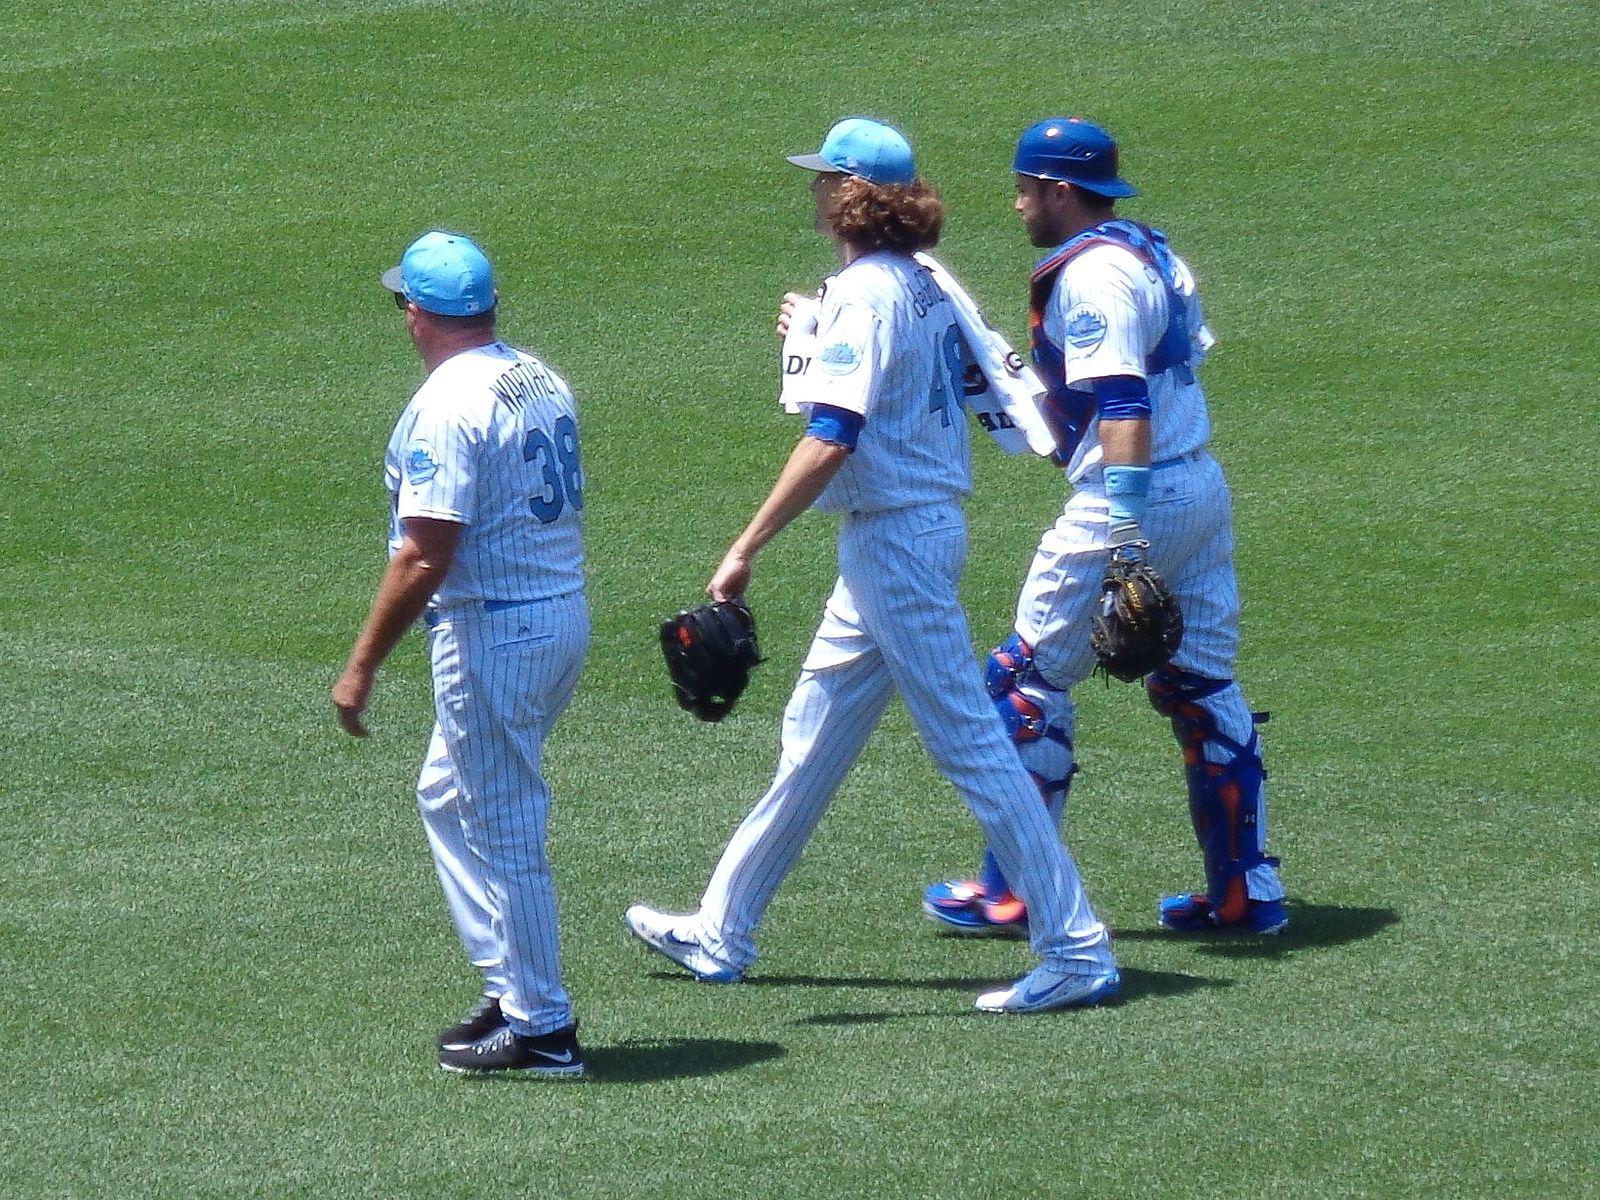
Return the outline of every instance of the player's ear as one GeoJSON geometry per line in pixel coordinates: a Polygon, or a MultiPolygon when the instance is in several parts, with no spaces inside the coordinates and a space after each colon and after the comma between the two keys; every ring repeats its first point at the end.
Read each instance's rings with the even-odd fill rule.
{"type": "Polygon", "coordinates": [[[1081,203],[1081,190],[1074,184],[1063,181],[1053,181],[1050,189],[1053,202],[1059,210],[1071,209],[1075,210],[1081,203]]]}

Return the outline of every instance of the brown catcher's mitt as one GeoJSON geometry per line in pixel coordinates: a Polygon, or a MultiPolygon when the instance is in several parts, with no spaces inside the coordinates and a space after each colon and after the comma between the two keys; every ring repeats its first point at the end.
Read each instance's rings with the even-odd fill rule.
{"type": "Polygon", "coordinates": [[[1167,663],[1180,646],[1184,626],[1179,605],[1162,576],[1149,562],[1114,554],[1104,580],[1099,610],[1091,620],[1091,646],[1099,659],[1096,670],[1124,681],[1135,681],[1167,663]]]}

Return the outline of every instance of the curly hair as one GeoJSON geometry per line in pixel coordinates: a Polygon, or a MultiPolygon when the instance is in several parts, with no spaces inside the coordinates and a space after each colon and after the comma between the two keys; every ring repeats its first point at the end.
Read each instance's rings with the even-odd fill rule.
{"type": "Polygon", "coordinates": [[[837,237],[864,252],[885,249],[902,253],[931,249],[938,243],[944,220],[944,207],[936,191],[919,178],[907,185],[876,185],[854,175],[845,179],[826,215],[829,224],[837,237]]]}

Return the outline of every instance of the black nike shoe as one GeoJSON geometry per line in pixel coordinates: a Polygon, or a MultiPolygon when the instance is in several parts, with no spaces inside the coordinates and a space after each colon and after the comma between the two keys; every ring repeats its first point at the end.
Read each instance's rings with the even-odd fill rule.
{"type": "Polygon", "coordinates": [[[442,1031],[439,1037],[440,1050],[457,1050],[466,1048],[504,1027],[506,1022],[499,1003],[499,997],[484,994],[471,1012],[456,1024],[442,1031]]]}
{"type": "Polygon", "coordinates": [[[464,1048],[442,1050],[439,1061],[441,1068],[449,1072],[472,1074],[505,1072],[557,1077],[578,1077],[584,1073],[582,1053],[576,1038],[577,1021],[569,1026],[538,1036],[520,1036],[507,1026],[464,1048]]]}

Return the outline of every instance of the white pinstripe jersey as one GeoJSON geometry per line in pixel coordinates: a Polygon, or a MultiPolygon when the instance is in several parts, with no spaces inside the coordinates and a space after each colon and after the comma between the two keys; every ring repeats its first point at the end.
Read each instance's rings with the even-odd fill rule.
{"type": "Polygon", "coordinates": [[[874,512],[945,501],[967,495],[971,489],[968,432],[962,401],[963,368],[969,356],[950,305],[929,271],[909,256],[883,251],[858,258],[829,280],[822,297],[815,353],[797,383],[796,395],[807,413],[811,404],[823,404],[862,414],[865,419],[856,447],[814,506],[828,512],[874,512]]]}
{"type": "MultiPolygon", "coordinates": [[[[1192,362],[1149,376],[1144,365],[1167,329],[1170,314],[1167,292],[1157,273],[1131,252],[1118,246],[1102,245],[1085,250],[1067,263],[1057,280],[1045,311],[1045,335],[1065,353],[1065,381],[1070,387],[1091,379],[1122,375],[1147,379],[1152,411],[1152,461],[1174,459],[1204,446],[1210,438],[1209,410],[1194,372],[1214,340],[1204,324],[1198,293],[1189,267],[1173,255],[1179,292],[1189,307],[1187,318],[1193,344],[1192,362]]],[[[1073,483],[1099,468],[1101,458],[1097,419],[1090,423],[1067,471],[1073,483]]]]}
{"type": "Polygon", "coordinates": [[[385,460],[385,480],[391,496],[390,554],[399,548],[404,518],[425,516],[465,525],[454,561],[433,601],[441,610],[472,602],[542,599],[578,591],[583,585],[582,515],[583,482],[574,399],[566,382],[538,359],[501,341],[453,355],[431,372],[405,409],[390,439],[385,460]]]}

